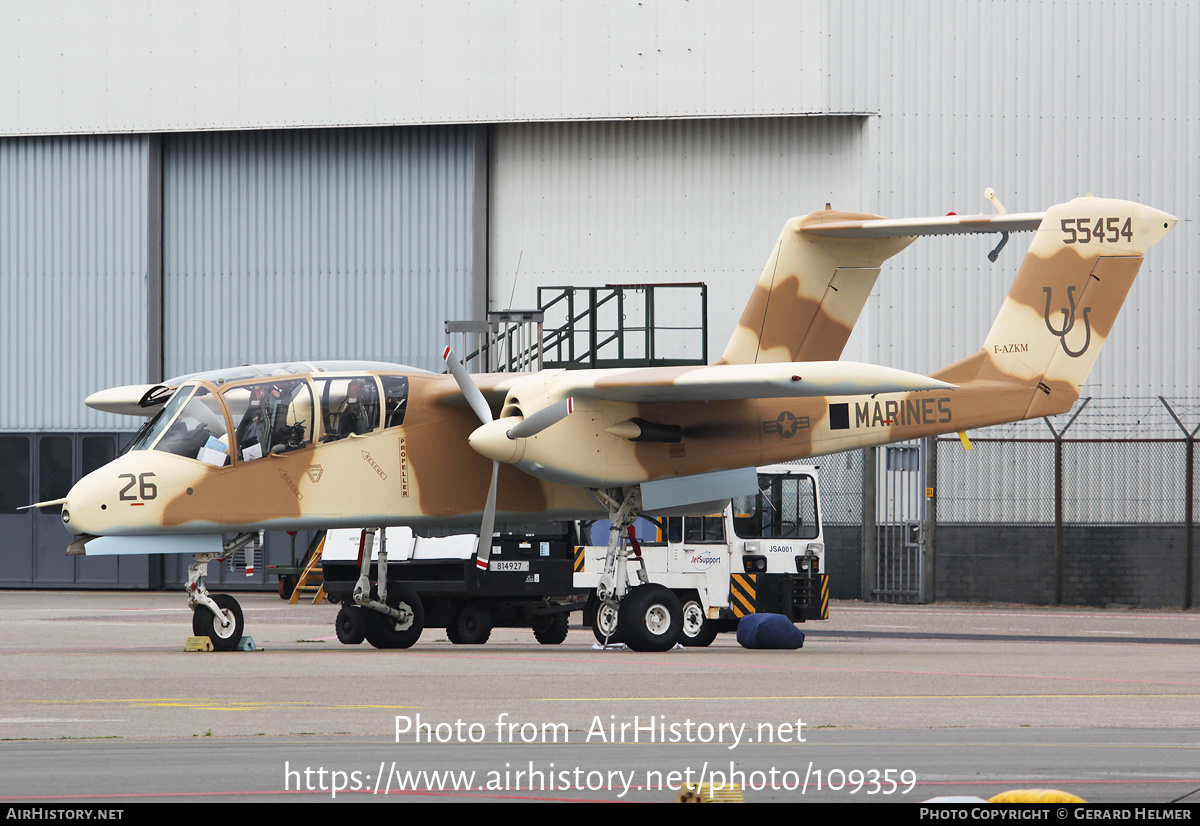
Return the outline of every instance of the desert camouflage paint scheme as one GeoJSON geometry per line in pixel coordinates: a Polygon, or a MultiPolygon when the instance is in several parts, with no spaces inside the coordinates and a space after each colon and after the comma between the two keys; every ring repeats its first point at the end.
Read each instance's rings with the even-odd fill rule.
{"type": "MultiPolygon", "coordinates": [[[[215,375],[182,381],[176,394],[188,392],[214,416],[206,460],[161,449],[162,440],[131,451],[79,481],[64,500],[64,521],[72,532],[90,535],[134,535],[428,524],[478,525],[489,487],[491,460],[500,462],[496,518],[502,522],[603,516],[605,512],[589,490],[625,489],[654,480],[770,464],[867,446],[1067,412],[1078,398],[1147,249],[1167,235],[1176,218],[1128,201],[1081,198],[1037,214],[893,220],[825,210],[787,223],[720,362],[706,367],[560,371],[472,376],[496,420],[482,426],[454,378],[395,366],[289,367],[293,372],[235,380],[215,375]],[[981,350],[928,376],[837,360],[883,262],[922,234],[1035,231],[1035,238],[981,350]],[[407,379],[402,422],[378,417],[347,436],[334,433],[339,412],[327,404],[328,388],[355,380],[377,395],[407,379]],[[294,396],[285,424],[295,431],[291,442],[256,458],[246,417],[218,400],[272,392],[272,381],[294,396]],[[569,399],[569,414],[533,435],[514,439],[507,431],[536,412],[569,399]]],[[[102,409],[132,410],[148,388],[116,388],[89,401],[102,409]]]]}

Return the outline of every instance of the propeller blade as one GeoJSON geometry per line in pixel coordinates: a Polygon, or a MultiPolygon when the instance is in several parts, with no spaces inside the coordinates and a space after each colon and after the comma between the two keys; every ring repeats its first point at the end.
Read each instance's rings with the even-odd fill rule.
{"type": "Polygon", "coordinates": [[[470,376],[461,362],[454,358],[451,348],[447,346],[444,351],[443,358],[468,403],[479,419],[485,424],[492,422],[493,418],[490,408],[481,392],[470,376]]]}
{"type": "Polygon", "coordinates": [[[508,439],[516,439],[532,436],[557,423],[573,412],[573,398],[569,398],[539,410],[523,420],[507,431],[508,439]]]}
{"type": "MultiPolygon", "coordinates": [[[[490,424],[494,421],[490,408],[482,393],[472,379],[461,362],[454,358],[451,348],[447,346],[443,353],[443,358],[469,405],[484,425],[490,424]]],[[[482,571],[486,571],[492,547],[497,494],[499,463],[493,459],[491,478],[477,544],[476,567],[482,571]]]]}
{"type": "Polygon", "coordinates": [[[499,461],[493,461],[491,480],[479,535],[476,557],[476,567],[486,572],[492,547],[497,494],[497,484],[499,465],[499,461]]]}

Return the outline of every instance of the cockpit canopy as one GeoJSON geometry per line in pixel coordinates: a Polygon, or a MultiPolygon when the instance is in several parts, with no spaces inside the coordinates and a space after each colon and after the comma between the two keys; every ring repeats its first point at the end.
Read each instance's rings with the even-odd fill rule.
{"type": "Polygon", "coordinates": [[[301,449],[317,442],[331,442],[401,425],[405,418],[410,380],[395,371],[424,372],[382,363],[323,362],[248,366],[181,377],[165,384],[179,384],[159,414],[148,422],[128,450],[160,450],[219,467],[301,449]],[[366,372],[373,368],[388,372],[366,372]]]}

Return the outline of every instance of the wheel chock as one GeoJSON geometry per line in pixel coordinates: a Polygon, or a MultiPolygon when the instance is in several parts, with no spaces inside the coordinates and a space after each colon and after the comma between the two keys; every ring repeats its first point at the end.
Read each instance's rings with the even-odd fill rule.
{"type": "Polygon", "coordinates": [[[236,650],[241,651],[257,651],[253,638],[249,636],[242,636],[239,640],[236,650]]]}
{"type": "Polygon", "coordinates": [[[710,784],[702,784],[698,786],[686,785],[680,790],[676,802],[683,803],[745,803],[741,786],[731,785],[720,786],[715,788],[710,784]]]}
{"type": "Polygon", "coordinates": [[[214,649],[211,639],[207,636],[189,636],[185,644],[185,652],[212,652],[214,649]]]}

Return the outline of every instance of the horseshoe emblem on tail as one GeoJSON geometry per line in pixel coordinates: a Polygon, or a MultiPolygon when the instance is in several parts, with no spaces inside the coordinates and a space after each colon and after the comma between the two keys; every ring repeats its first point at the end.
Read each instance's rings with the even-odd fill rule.
{"type": "Polygon", "coordinates": [[[1065,337],[1072,329],[1076,320],[1076,308],[1074,296],[1075,285],[1067,287],[1069,308],[1062,308],[1063,320],[1062,329],[1056,330],[1050,320],[1051,313],[1052,287],[1043,287],[1046,297],[1046,306],[1044,316],[1047,329],[1053,334],[1059,337],[1065,353],[1075,359],[1085,353],[1090,345],[1090,325],[1088,317],[1091,307],[1083,307],[1080,313],[1085,329],[1085,340],[1081,349],[1074,351],[1067,345],[1065,337]]]}

